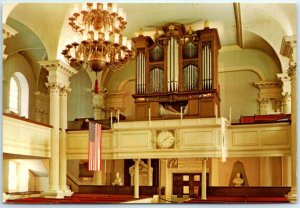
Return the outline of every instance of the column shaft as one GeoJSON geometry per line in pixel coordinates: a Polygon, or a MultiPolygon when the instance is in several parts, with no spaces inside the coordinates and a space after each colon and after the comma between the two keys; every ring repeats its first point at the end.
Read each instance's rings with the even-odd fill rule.
{"type": "Polygon", "coordinates": [[[139,159],[134,160],[135,162],[134,177],[134,198],[137,199],[139,198],[139,159]]]}
{"type": "Polygon", "coordinates": [[[152,182],[153,184],[152,179],[152,173],[151,169],[152,171],[151,166],[151,159],[149,159],[147,160],[148,172],[147,176],[148,178],[148,186],[152,186],[152,182]]]}
{"type": "Polygon", "coordinates": [[[206,190],[207,186],[206,181],[206,159],[203,159],[202,162],[202,176],[201,180],[202,179],[201,194],[201,198],[202,200],[206,200],[207,199],[206,190]]]}
{"type": "Polygon", "coordinates": [[[292,102],[291,109],[291,156],[291,191],[288,195],[289,200],[294,203],[297,199],[297,154],[296,156],[297,148],[297,139],[296,141],[297,135],[297,131],[296,127],[297,121],[297,90],[296,69],[296,64],[292,63],[294,64],[290,64],[289,74],[291,77],[291,98],[292,102]]]}
{"type": "Polygon", "coordinates": [[[49,189],[52,190],[59,190],[59,117],[59,88],[57,85],[54,85],[50,86],[50,119],[49,123],[53,126],[51,137],[51,155],[49,171],[49,189]]]}
{"type": "Polygon", "coordinates": [[[67,188],[66,183],[67,185],[67,168],[66,141],[67,118],[67,91],[66,89],[62,89],[60,93],[60,126],[61,130],[60,135],[60,146],[59,144],[60,150],[60,154],[59,152],[60,160],[59,172],[60,174],[60,189],[62,190],[66,190],[67,188]]]}

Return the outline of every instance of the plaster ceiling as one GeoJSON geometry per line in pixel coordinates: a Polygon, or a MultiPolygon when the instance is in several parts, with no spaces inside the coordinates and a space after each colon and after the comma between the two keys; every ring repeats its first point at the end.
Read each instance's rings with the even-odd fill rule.
{"type": "MultiPolygon", "coordinates": [[[[142,27],[145,34],[153,34],[157,26],[161,26],[169,22],[178,22],[190,26],[196,30],[202,29],[204,20],[208,20],[210,27],[218,28],[222,47],[238,45],[237,28],[237,24],[240,24],[243,43],[241,47],[260,50],[272,57],[277,62],[279,62],[279,56],[280,46],[283,36],[288,35],[293,35],[296,31],[296,4],[240,4],[240,16],[241,22],[236,21],[236,15],[233,3],[122,3],[117,6],[123,8],[127,15],[127,27],[122,33],[130,38],[135,37],[142,27]]],[[[50,60],[60,58],[61,49],[65,46],[66,40],[72,36],[70,28],[68,25],[68,17],[72,9],[75,4],[61,3],[21,3],[13,7],[10,5],[4,5],[4,12],[8,17],[25,26],[32,32],[33,36],[37,36],[42,44],[32,43],[34,48],[44,47],[50,60]]],[[[28,37],[23,36],[24,43],[13,47],[13,49],[8,46],[7,50],[16,51],[28,43],[28,37]]],[[[31,54],[31,58],[41,59],[41,56],[36,56],[31,54]]],[[[7,21],[8,26],[15,26],[7,21]]],[[[21,29],[17,26],[16,30],[21,29]]]]}

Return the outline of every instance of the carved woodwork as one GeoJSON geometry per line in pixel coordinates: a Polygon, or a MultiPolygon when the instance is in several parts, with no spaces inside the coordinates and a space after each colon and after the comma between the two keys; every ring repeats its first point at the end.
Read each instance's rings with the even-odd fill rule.
{"type": "Polygon", "coordinates": [[[151,119],[180,118],[181,113],[185,117],[214,117],[220,115],[220,101],[218,79],[218,51],[221,47],[217,29],[205,27],[203,30],[193,31],[190,27],[187,31],[183,24],[175,23],[169,23],[163,26],[163,34],[156,33],[153,41],[151,37],[142,35],[132,39],[135,45],[136,51],[136,92],[133,96],[135,100],[136,120],[147,120],[149,117],[148,109],[151,109],[151,119]]]}

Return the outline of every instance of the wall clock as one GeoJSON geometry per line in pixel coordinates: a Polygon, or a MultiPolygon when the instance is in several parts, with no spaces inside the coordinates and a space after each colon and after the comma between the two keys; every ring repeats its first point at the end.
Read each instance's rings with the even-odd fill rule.
{"type": "Polygon", "coordinates": [[[170,131],[162,131],[160,132],[159,132],[157,136],[156,143],[157,148],[164,149],[173,148],[175,143],[175,139],[174,134],[170,131]]]}

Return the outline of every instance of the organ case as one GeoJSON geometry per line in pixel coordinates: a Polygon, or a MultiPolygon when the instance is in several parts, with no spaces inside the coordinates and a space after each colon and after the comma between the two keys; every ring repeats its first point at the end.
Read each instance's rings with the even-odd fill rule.
{"type": "Polygon", "coordinates": [[[205,27],[203,30],[193,31],[190,27],[187,31],[184,25],[177,23],[169,23],[164,25],[162,34],[156,33],[153,41],[151,37],[141,35],[132,39],[135,45],[136,51],[136,92],[133,96],[135,100],[136,120],[148,120],[148,109],[151,109],[151,119],[178,118],[181,114],[185,117],[214,117],[220,115],[220,101],[218,79],[218,51],[221,47],[217,29],[205,27]]]}

